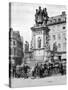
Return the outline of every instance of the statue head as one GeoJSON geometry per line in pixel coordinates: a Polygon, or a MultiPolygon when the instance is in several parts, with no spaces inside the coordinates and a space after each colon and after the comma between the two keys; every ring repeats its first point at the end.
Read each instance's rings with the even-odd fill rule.
{"type": "Polygon", "coordinates": [[[44,8],[45,11],[48,11],[46,10],[48,9],[44,8]]]}
{"type": "Polygon", "coordinates": [[[38,9],[36,9],[36,13],[38,13],[38,9]]]}
{"type": "Polygon", "coordinates": [[[41,6],[39,6],[39,10],[41,10],[41,6]]]}

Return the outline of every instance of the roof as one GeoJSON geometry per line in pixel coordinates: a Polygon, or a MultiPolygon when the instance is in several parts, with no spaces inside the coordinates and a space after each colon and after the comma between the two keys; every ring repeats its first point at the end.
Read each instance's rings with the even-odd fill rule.
{"type": "MultiPolygon", "coordinates": [[[[63,14],[51,17],[49,17],[47,22],[47,26],[59,24],[66,23],[66,15],[65,11],[63,12],[61,13],[63,14]]],[[[46,26],[44,22],[41,26],[41,24],[37,25],[35,24],[32,28],[31,26],[31,30],[35,30],[35,28],[39,29],[44,27],[45,29],[46,26]]]]}
{"type": "Polygon", "coordinates": [[[66,14],[63,15],[63,14],[60,15],[52,17],[50,17],[47,23],[47,25],[51,25],[56,24],[65,23],[66,21],[66,14]]]}

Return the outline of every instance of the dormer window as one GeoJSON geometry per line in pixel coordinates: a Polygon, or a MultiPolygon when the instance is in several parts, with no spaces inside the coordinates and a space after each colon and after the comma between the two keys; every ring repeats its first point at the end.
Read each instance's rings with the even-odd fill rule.
{"type": "Polygon", "coordinates": [[[62,28],[65,29],[65,26],[62,28]]]}
{"type": "Polygon", "coordinates": [[[54,19],[55,24],[56,23],[56,19],[54,19]]]}
{"type": "Polygon", "coordinates": [[[61,20],[59,17],[58,21],[60,22],[61,20]]]}

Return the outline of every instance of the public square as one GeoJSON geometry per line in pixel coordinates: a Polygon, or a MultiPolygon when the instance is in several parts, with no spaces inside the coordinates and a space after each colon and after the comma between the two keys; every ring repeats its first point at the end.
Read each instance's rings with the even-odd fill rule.
{"type": "Polygon", "coordinates": [[[60,76],[62,75],[58,75],[49,77],[41,78],[33,79],[29,78],[27,79],[19,78],[15,78],[11,80],[11,83],[13,84],[11,84],[13,88],[17,88],[26,87],[30,87],[39,86],[43,86],[56,85],[65,85],[66,83],[66,75],[60,76]]]}

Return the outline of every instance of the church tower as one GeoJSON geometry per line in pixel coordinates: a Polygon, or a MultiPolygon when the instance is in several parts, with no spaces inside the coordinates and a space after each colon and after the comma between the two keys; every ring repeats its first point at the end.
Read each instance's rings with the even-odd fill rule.
{"type": "Polygon", "coordinates": [[[31,28],[32,32],[32,47],[33,53],[33,57],[36,62],[44,62],[46,59],[47,53],[49,49],[49,44],[48,42],[49,38],[48,40],[49,36],[48,32],[49,34],[49,28],[48,30],[47,24],[48,18],[47,9],[45,8],[42,10],[40,6],[39,9],[36,9],[35,20],[35,25],[31,28]]]}

